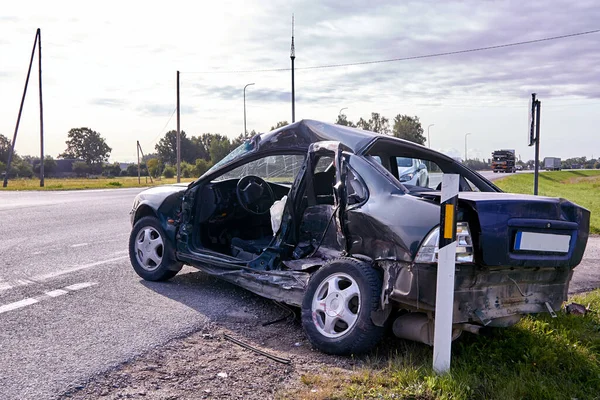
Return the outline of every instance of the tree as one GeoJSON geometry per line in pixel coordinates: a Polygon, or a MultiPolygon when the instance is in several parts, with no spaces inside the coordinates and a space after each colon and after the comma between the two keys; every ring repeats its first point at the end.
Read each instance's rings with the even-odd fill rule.
{"type": "Polygon", "coordinates": [[[72,164],[72,171],[76,173],[77,176],[81,177],[86,176],[87,172],[88,174],[90,170],[90,165],[89,165],[85,162],[81,161],[77,161],[72,164]]]}
{"type": "MultiPolygon", "coordinates": [[[[46,155],[44,159],[44,175],[46,176],[50,176],[56,169],[57,164],[53,157],[49,155],[46,155]]],[[[40,167],[41,163],[40,164],[39,158],[36,158],[33,163],[33,169],[35,173],[39,175],[40,171],[40,167]]]]}
{"type": "Polygon", "coordinates": [[[356,127],[364,130],[371,130],[371,128],[369,122],[365,120],[361,117],[358,121],[356,125],[356,127]]]}
{"type": "Polygon", "coordinates": [[[369,120],[370,130],[377,133],[386,134],[390,134],[389,121],[387,118],[382,116],[378,113],[372,112],[369,120]]]}
{"type": "MultiPolygon", "coordinates": [[[[205,146],[203,145],[201,137],[193,137],[189,139],[184,131],[181,131],[180,135],[181,153],[181,161],[185,161],[193,164],[197,158],[208,158],[208,153],[205,146]]],[[[155,146],[159,160],[164,164],[168,164],[175,165],[177,161],[177,130],[171,130],[164,135],[155,146]]]]}
{"type": "Polygon", "coordinates": [[[67,148],[64,153],[60,154],[59,157],[66,158],[75,158],[84,160],[87,165],[91,166],[101,164],[107,161],[112,150],[106,143],[99,133],[83,126],[82,128],[73,128],[68,133],[67,148]]]}
{"type": "Polygon", "coordinates": [[[278,129],[287,125],[289,125],[289,123],[288,122],[284,120],[285,121],[278,121],[276,125],[271,127],[270,131],[272,131],[276,129],[278,129]]]}
{"type": "Polygon", "coordinates": [[[11,142],[8,138],[1,134],[0,135],[0,161],[7,165],[10,151],[11,151],[11,142]]]}
{"type": "Polygon", "coordinates": [[[419,120],[418,116],[411,117],[407,115],[398,114],[394,119],[393,134],[395,137],[411,141],[420,144],[424,144],[426,139],[423,134],[423,129],[419,120]]]}
{"type": "Polygon", "coordinates": [[[6,164],[4,162],[0,161],[0,176],[5,172],[6,168],[6,164]]]}
{"type": "Polygon", "coordinates": [[[351,121],[348,120],[346,115],[344,114],[339,114],[335,123],[339,125],[347,126],[352,127],[356,127],[356,124],[355,124],[351,121]]]}
{"type": "Polygon", "coordinates": [[[231,142],[232,149],[233,149],[239,146],[243,143],[255,136],[258,133],[254,130],[250,131],[252,132],[247,133],[243,133],[241,134],[235,139],[231,142]]]}
{"type": "Polygon", "coordinates": [[[125,174],[128,176],[137,176],[138,174],[138,168],[137,164],[131,163],[129,165],[128,163],[126,170],[125,169],[125,174]]]}
{"type": "Polygon", "coordinates": [[[201,176],[209,170],[212,165],[211,163],[203,159],[197,159],[195,165],[195,176],[199,177],[201,176]]]}
{"type": "Polygon", "coordinates": [[[355,126],[361,129],[384,134],[390,134],[389,120],[385,117],[375,112],[371,112],[371,118],[367,121],[361,117],[355,126]]]}
{"type": "Polygon", "coordinates": [[[213,165],[217,163],[222,159],[230,152],[231,148],[231,144],[228,138],[223,136],[218,135],[218,138],[214,138],[211,142],[210,149],[209,148],[210,159],[213,165]]]}
{"type": "Polygon", "coordinates": [[[121,172],[121,168],[119,163],[117,162],[112,163],[114,164],[105,164],[103,167],[103,175],[108,176],[116,177],[120,176],[121,172]]]}
{"type": "Polygon", "coordinates": [[[164,167],[158,158],[152,158],[147,160],[147,162],[146,162],[149,174],[153,177],[159,177],[161,172],[164,167]]]}

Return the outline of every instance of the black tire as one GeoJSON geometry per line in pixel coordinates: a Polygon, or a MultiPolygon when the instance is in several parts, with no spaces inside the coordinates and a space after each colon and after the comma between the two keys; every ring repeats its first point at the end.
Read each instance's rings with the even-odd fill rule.
{"type": "Polygon", "coordinates": [[[129,242],[129,251],[130,261],[136,273],[145,280],[150,281],[162,281],[167,280],[175,276],[181,269],[183,264],[173,259],[171,245],[164,232],[158,219],[151,216],[147,216],[142,218],[136,222],[131,232],[129,242]],[[149,242],[145,244],[139,240],[147,233],[152,241],[156,241],[159,236],[162,241],[161,245],[157,242],[153,244],[149,242]],[[145,251],[139,248],[143,246],[147,246],[146,253],[152,253],[152,259],[148,258],[146,263],[143,262],[145,251]]]}
{"type": "Polygon", "coordinates": [[[382,283],[381,274],[369,264],[352,258],[342,257],[330,261],[311,276],[304,297],[302,308],[302,326],[309,340],[314,347],[328,354],[341,355],[361,354],[369,351],[380,341],[386,329],[377,326],[372,322],[371,313],[379,308],[382,283]],[[330,292],[328,288],[322,299],[323,310],[313,310],[313,300],[317,302],[324,289],[321,284],[325,285],[336,277],[341,277],[338,287],[330,292]],[[341,287],[343,282],[350,285],[344,289],[356,284],[359,292],[351,298],[342,296],[347,302],[337,301],[337,293],[344,293],[341,287]],[[331,318],[336,321],[329,337],[325,331],[327,303],[336,305],[330,307],[330,312],[336,316],[331,318]],[[351,325],[347,323],[345,317],[355,318],[351,325]],[[344,311],[339,308],[340,303],[347,305],[344,311]],[[351,277],[350,281],[344,277],[351,277]]]}
{"type": "Polygon", "coordinates": [[[427,177],[425,187],[429,187],[430,182],[429,177],[427,177]]]}

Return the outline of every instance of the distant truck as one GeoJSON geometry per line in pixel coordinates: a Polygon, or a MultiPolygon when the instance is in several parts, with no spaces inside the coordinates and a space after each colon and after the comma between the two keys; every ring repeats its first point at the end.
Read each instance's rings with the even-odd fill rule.
{"type": "Polygon", "coordinates": [[[561,169],[561,158],[555,157],[545,157],[543,162],[544,164],[544,169],[547,171],[560,171],[561,169]]]}
{"type": "Polygon", "coordinates": [[[501,150],[497,150],[492,152],[492,162],[491,167],[494,173],[502,172],[503,173],[512,173],[516,172],[516,168],[515,164],[516,160],[515,154],[515,150],[509,149],[505,149],[501,150]]]}

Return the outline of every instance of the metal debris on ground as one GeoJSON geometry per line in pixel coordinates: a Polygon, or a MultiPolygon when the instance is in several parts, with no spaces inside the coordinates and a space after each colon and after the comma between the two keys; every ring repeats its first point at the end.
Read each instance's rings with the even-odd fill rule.
{"type": "Polygon", "coordinates": [[[580,315],[584,315],[590,311],[589,305],[586,307],[583,305],[576,303],[570,303],[565,306],[565,310],[567,314],[580,315]]]}
{"type": "Polygon", "coordinates": [[[291,360],[273,355],[270,354],[252,346],[238,340],[224,333],[224,338],[242,347],[255,352],[268,358],[280,363],[285,364],[291,364],[291,360]]]}
{"type": "Polygon", "coordinates": [[[293,316],[292,321],[296,319],[297,317],[295,311],[291,308],[279,302],[275,301],[272,302],[284,310],[288,313],[281,317],[274,320],[262,323],[263,327],[267,326],[287,320],[290,316],[293,316]]]}

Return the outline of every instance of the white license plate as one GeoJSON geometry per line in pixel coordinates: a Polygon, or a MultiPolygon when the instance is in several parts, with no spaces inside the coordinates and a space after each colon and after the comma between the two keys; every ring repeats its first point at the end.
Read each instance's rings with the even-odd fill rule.
{"type": "Polygon", "coordinates": [[[548,252],[567,253],[569,250],[571,235],[550,234],[529,232],[518,231],[516,236],[514,249],[522,251],[537,251],[548,252]]]}

